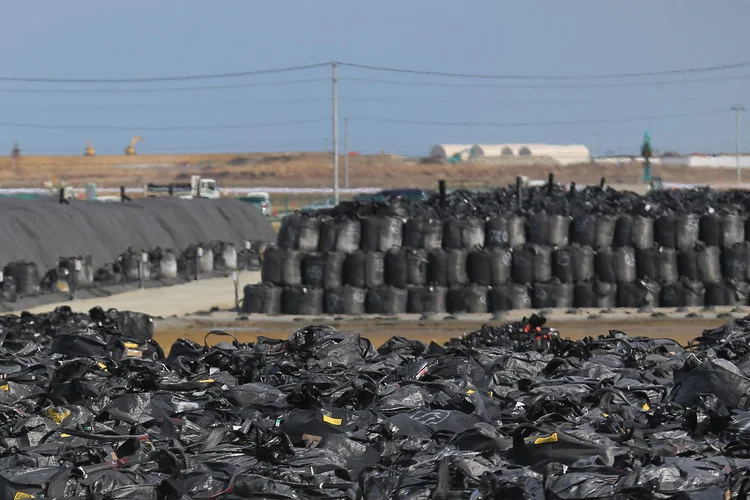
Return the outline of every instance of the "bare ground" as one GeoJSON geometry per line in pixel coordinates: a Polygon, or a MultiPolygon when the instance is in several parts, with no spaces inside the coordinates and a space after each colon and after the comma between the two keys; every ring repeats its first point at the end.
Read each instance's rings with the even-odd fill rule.
{"type": "MultiPolygon", "coordinates": [[[[321,153],[267,153],[263,154],[228,153],[224,154],[115,156],[90,157],[76,156],[23,156],[17,159],[0,156],[0,187],[23,187],[40,186],[49,180],[66,181],[79,187],[90,181],[102,187],[140,187],[149,182],[186,181],[192,173],[214,178],[224,187],[293,187],[326,188],[331,184],[332,156],[321,153]]],[[[598,183],[602,176],[610,183],[639,184],[643,169],[637,161],[620,166],[612,164],[585,164],[561,166],[543,162],[463,163],[455,165],[427,164],[391,155],[350,156],[350,179],[352,188],[371,187],[435,187],[439,178],[458,185],[465,182],[497,186],[511,184],[519,174],[534,179],[544,179],[552,172],[559,182],[598,183]]],[[[653,175],[662,177],[665,182],[681,183],[734,184],[737,174],[731,169],[693,168],[653,166],[653,175]]]]}
{"type": "MultiPolygon", "coordinates": [[[[567,321],[559,324],[552,321],[548,324],[559,329],[563,337],[578,339],[588,336],[596,337],[611,330],[621,330],[632,336],[662,337],[675,339],[684,345],[701,334],[703,330],[717,327],[727,322],[727,318],[714,318],[676,319],[600,320],[567,321]]],[[[167,350],[177,338],[186,338],[202,344],[207,333],[212,330],[223,330],[236,336],[240,342],[254,342],[259,335],[274,338],[287,338],[291,332],[308,323],[302,322],[295,323],[273,322],[217,321],[208,319],[202,320],[168,320],[157,322],[154,338],[167,350]]],[[[326,323],[344,333],[359,333],[368,338],[374,345],[379,346],[391,337],[396,335],[428,342],[432,341],[441,343],[481,327],[483,322],[461,322],[453,321],[431,322],[367,320],[363,321],[339,321],[326,323]]],[[[212,345],[220,341],[227,341],[226,337],[208,337],[207,344],[212,345]]]]}

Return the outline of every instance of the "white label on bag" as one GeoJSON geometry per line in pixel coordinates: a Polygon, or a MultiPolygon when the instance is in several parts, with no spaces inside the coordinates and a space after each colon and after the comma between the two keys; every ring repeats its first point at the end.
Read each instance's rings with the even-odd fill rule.
{"type": "Polygon", "coordinates": [[[148,263],[148,254],[144,252],[141,256],[141,261],[144,263],[148,263]]]}
{"type": "Polygon", "coordinates": [[[82,267],[81,261],[79,260],[75,260],[75,270],[77,271],[81,271],[82,267]]]}
{"type": "Polygon", "coordinates": [[[245,248],[246,250],[250,250],[252,245],[250,241],[245,241],[245,248]]]}
{"type": "Polygon", "coordinates": [[[204,252],[203,250],[204,249],[199,247],[197,250],[197,255],[200,257],[202,257],[204,252]]]}

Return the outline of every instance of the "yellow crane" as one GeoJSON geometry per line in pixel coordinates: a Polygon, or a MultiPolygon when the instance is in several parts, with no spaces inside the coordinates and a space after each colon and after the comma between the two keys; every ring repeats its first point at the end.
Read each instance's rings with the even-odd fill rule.
{"type": "Polygon", "coordinates": [[[85,151],[84,155],[87,156],[96,156],[96,151],[92,145],[91,142],[88,142],[85,151]]]}
{"type": "Polygon", "coordinates": [[[135,148],[135,144],[140,141],[144,141],[143,137],[137,136],[136,136],[131,139],[129,146],[125,149],[125,154],[128,155],[135,155],[136,153],[135,148]]]}

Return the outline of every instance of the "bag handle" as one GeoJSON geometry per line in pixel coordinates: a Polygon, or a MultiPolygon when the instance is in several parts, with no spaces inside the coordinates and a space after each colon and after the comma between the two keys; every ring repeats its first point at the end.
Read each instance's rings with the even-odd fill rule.
{"type": "Polygon", "coordinates": [[[533,424],[521,424],[514,429],[512,434],[513,444],[513,450],[519,457],[523,456],[525,449],[525,437],[532,432],[547,432],[543,429],[533,424]]]}
{"type": "Polygon", "coordinates": [[[232,344],[236,347],[240,348],[240,343],[236,336],[230,333],[220,330],[211,330],[205,335],[204,340],[204,344],[205,348],[209,348],[207,341],[208,337],[213,335],[220,336],[227,336],[232,338],[233,340],[232,344]]]}

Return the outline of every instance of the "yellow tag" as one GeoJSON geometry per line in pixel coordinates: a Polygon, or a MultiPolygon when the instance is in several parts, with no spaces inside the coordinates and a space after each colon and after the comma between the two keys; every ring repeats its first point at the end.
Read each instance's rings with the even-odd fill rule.
{"type": "Polygon", "coordinates": [[[31,499],[35,498],[35,496],[31,494],[23,492],[18,492],[14,495],[13,500],[16,500],[27,499],[31,498],[31,499]]]}
{"type": "Polygon", "coordinates": [[[494,392],[493,391],[489,391],[489,397],[493,397],[494,396],[494,392]]]}
{"type": "Polygon", "coordinates": [[[545,444],[557,442],[558,441],[558,437],[557,433],[552,433],[550,436],[542,438],[538,438],[534,440],[533,444],[537,445],[541,444],[545,444]]]}
{"type": "Polygon", "coordinates": [[[124,342],[123,345],[127,348],[133,349],[137,349],[139,346],[138,344],[130,342],[124,342]]]}
{"type": "Polygon", "coordinates": [[[65,418],[66,418],[71,414],[70,410],[66,409],[57,410],[53,408],[51,408],[46,411],[48,417],[58,424],[61,424],[65,418]]]}
{"type": "Polygon", "coordinates": [[[107,368],[105,364],[98,361],[97,366],[103,370],[106,370],[107,368]]]}
{"type": "Polygon", "coordinates": [[[608,418],[609,416],[610,415],[606,413],[602,413],[603,417],[608,418]]]}
{"type": "Polygon", "coordinates": [[[323,421],[332,425],[340,426],[342,423],[342,419],[334,418],[327,415],[323,415],[323,421]]]}
{"type": "Polygon", "coordinates": [[[4,385],[0,385],[0,390],[4,391],[8,391],[9,389],[9,385],[7,384],[2,384],[4,385]]]}
{"type": "Polygon", "coordinates": [[[475,394],[476,391],[472,390],[474,389],[470,389],[465,393],[469,395],[475,394]]]}
{"type": "Polygon", "coordinates": [[[651,407],[646,403],[644,403],[644,405],[642,407],[643,410],[646,411],[650,411],[651,407]]]}
{"type": "Polygon", "coordinates": [[[60,436],[60,438],[66,438],[71,437],[70,435],[65,433],[61,433],[60,436]]]}
{"type": "Polygon", "coordinates": [[[213,379],[204,379],[197,382],[202,383],[213,383],[216,381],[213,379]]]}

